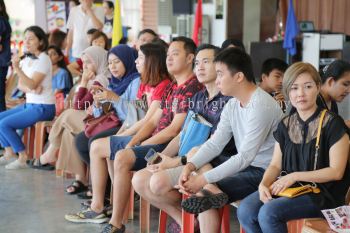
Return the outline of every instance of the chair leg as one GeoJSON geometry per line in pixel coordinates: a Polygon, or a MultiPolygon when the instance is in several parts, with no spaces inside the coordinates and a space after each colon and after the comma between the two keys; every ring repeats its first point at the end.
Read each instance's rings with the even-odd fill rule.
{"type": "MultiPolygon", "coordinates": [[[[124,218],[123,222],[126,223],[127,223],[128,220],[133,220],[134,218],[134,191],[133,187],[131,187],[129,199],[127,205],[127,207],[124,212],[124,218]]],[[[133,172],[130,173],[133,174],[133,172]]]]}
{"type": "Polygon", "coordinates": [[[34,154],[35,158],[39,158],[42,153],[43,155],[44,142],[46,134],[46,131],[45,122],[39,122],[35,124],[35,137],[34,154]]]}
{"type": "Polygon", "coordinates": [[[30,131],[30,138],[29,153],[28,152],[29,157],[34,158],[34,151],[35,135],[35,126],[31,126],[30,131]]]}
{"type": "Polygon", "coordinates": [[[194,218],[195,218],[193,214],[188,213],[184,211],[182,211],[182,233],[194,233],[194,218]]]}
{"type": "Polygon", "coordinates": [[[134,199],[135,193],[133,187],[131,187],[130,195],[129,200],[128,208],[129,208],[128,214],[128,218],[129,220],[133,220],[134,218],[134,199]]]}
{"type": "Polygon", "coordinates": [[[301,233],[302,231],[302,230],[304,223],[304,219],[297,219],[299,220],[294,220],[290,221],[287,223],[288,229],[288,233],[301,233]]]}
{"type": "Polygon", "coordinates": [[[220,218],[222,219],[221,224],[221,232],[224,233],[230,233],[230,205],[225,205],[224,207],[220,209],[220,218]]]}
{"type": "Polygon", "coordinates": [[[33,126],[29,127],[28,126],[25,130],[24,128],[23,141],[23,142],[26,148],[26,152],[28,156],[29,159],[33,158],[34,150],[34,145],[35,131],[35,127],[33,126]]]}
{"type": "Polygon", "coordinates": [[[158,233],[166,233],[166,229],[167,217],[167,213],[161,210],[160,209],[159,216],[159,226],[158,233]]]}
{"type": "Polygon", "coordinates": [[[63,177],[64,173],[63,170],[59,169],[56,169],[56,177],[63,177]]]}
{"type": "Polygon", "coordinates": [[[139,209],[140,215],[140,232],[143,233],[149,233],[150,231],[150,203],[141,197],[140,198],[140,211],[139,209]]]}
{"type": "MultiPolygon", "coordinates": [[[[193,214],[188,213],[183,210],[182,211],[182,233],[194,233],[194,222],[195,222],[194,218],[195,218],[193,214]]],[[[188,198],[188,196],[187,195],[183,195],[182,198],[184,200],[188,198]]]]}
{"type": "Polygon", "coordinates": [[[28,157],[30,157],[28,151],[28,147],[30,135],[30,128],[25,128],[23,132],[23,136],[22,138],[24,146],[25,144],[27,155],[28,153],[28,157]]]}

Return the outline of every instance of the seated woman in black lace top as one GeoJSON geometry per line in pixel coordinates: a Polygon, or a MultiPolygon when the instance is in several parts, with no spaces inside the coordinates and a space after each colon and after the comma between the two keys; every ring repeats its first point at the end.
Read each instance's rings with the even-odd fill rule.
{"type": "Polygon", "coordinates": [[[332,208],[345,204],[345,196],[350,184],[350,170],[347,162],[349,154],[349,137],[346,126],[342,118],[331,112],[327,111],[322,122],[318,155],[315,160],[317,133],[321,117],[322,108],[317,106],[316,100],[320,90],[321,80],[317,72],[311,64],[299,62],[287,69],[283,82],[283,90],[285,97],[289,98],[296,111],[283,119],[279,124],[274,136],[277,142],[272,160],[264,175],[258,191],[245,198],[241,203],[238,210],[238,217],[241,224],[247,233],[282,233],[287,232],[287,221],[295,219],[321,217],[321,209],[332,208]],[[278,197],[277,194],[289,187],[295,187],[315,183],[321,192],[304,194],[293,198],[283,197],[278,197]],[[316,168],[313,167],[316,160],[316,168]]]}
{"type": "MultiPolygon", "coordinates": [[[[321,81],[321,85],[319,94],[318,94],[316,102],[319,107],[326,109],[336,114],[339,114],[337,102],[338,103],[342,102],[347,96],[350,92],[350,63],[346,61],[342,60],[337,60],[326,66],[320,71],[321,81]]],[[[350,128],[350,119],[345,119],[345,122],[348,128],[350,128]]],[[[295,107],[291,107],[290,113],[294,113],[296,111],[295,107]]]]}

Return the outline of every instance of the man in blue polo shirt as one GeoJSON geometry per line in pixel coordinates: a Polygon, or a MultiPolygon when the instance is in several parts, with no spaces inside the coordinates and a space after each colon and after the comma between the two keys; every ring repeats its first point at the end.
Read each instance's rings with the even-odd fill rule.
{"type": "MultiPolygon", "coordinates": [[[[177,156],[179,152],[179,144],[180,136],[175,137],[161,153],[162,162],[156,165],[152,165],[140,171],[135,174],[132,181],[135,191],[139,193],[143,198],[147,200],[153,205],[165,211],[176,221],[178,225],[181,225],[181,213],[180,208],[181,195],[174,187],[177,183],[183,167],[181,165],[186,164],[186,156],[177,156]]],[[[220,48],[207,44],[199,46],[196,52],[195,65],[195,72],[199,82],[203,84],[206,88],[193,96],[189,106],[190,110],[200,115],[213,125],[211,132],[213,134],[220,119],[220,115],[223,108],[230,98],[222,95],[219,91],[216,85],[216,76],[215,67],[213,61],[220,48]]],[[[225,148],[222,156],[217,158],[226,160],[224,154],[232,154],[232,151],[235,151],[234,141],[232,139],[225,148]]],[[[193,154],[196,150],[194,147],[187,155],[193,154]]]]}

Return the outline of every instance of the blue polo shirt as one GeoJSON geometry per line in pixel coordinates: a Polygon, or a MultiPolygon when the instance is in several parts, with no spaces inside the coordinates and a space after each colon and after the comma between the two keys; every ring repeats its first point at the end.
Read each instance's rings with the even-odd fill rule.
{"type": "MultiPolygon", "coordinates": [[[[224,96],[220,93],[219,93],[211,99],[209,101],[208,95],[209,95],[206,89],[205,89],[196,93],[191,99],[189,105],[189,109],[196,113],[200,114],[204,118],[213,125],[211,131],[211,135],[214,133],[220,120],[220,116],[223,109],[225,105],[232,97],[224,96]]],[[[222,152],[230,154],[235,153],[236,151],[235,143],[233,137],[226,146],[222,152]]]]}
{"type": "Polygon", "coordinates": [[[209,95],[206,89],[205,89],[196,93],[191,99],[191,101],[189,105],[189,109],[196,113],[200,114],[203,117],[214,126],[212,127],[211,131],[212,135],[216,129],[218,122],[219,122],[221,113],[225,104],[232,98],[230,97],[224,96],[220,93],[219,93],[211,99],[209,101],[208,95],[209,95]]]}

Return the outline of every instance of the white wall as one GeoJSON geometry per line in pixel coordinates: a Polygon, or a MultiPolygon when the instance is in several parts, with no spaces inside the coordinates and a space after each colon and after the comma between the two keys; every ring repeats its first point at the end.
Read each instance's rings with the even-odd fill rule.
{"type": "Polygon", "coordinates": [[[226,39],[226,33],[227,35],[226,28],[227,8],[227,1],[229,0],[223,0],[224,6],[223,13],[223,19],[215,19],[216,11],[216,0],[212,0],[212,3],[207,3],[203,4],[203,15],[207,15],[210,17],[211,27],[211,31],[210,35],[211,43],[218,46],[221,46],[222,42],[226,39]]]}
{"type": "Polygon", "coordinates": [[[140,16],[141,18],[140,1],[141,0],[121,0],[121,11],[122,25],[125,26],[130,26],[131,28],[128,32],[128,38],[132,41],[136,38],[139,31],[140,31],[141,21],[140,16]]]}
{"type": "Polygon", "coordinates": [[[22,1],[16,0],[5,0],[5,4],[9,15],[11,20],[15,20],[16,22],[14,26],[13,30],[19,30],[24,31],[27,27],[35,24],[35,17],[34,19],[35,12],[34,7],[35,3],[35,0],[20,0],[22,1]]]}
{"type": "Polygon", "coordinates": [[[248,52],[249,50],[250,52],[250,42],[255,41],[260,41],[260,20],[261,8],[260,3],[261,5],[261,0],[244,0],[244,4],[243,23],[243,42],[248,52]]]}
{"type": "MultiPolygon", "coordinates": [[[[35,6],[34,4],[35,10],[35,25],[36,25],[40,27],[45,31],[47,31],[48,28],[47,23],[47,14],[46,1],[44,0],[35,0],[35,6]]],[[[22,0],[21,2],[23,2],[22,0]]]]}

